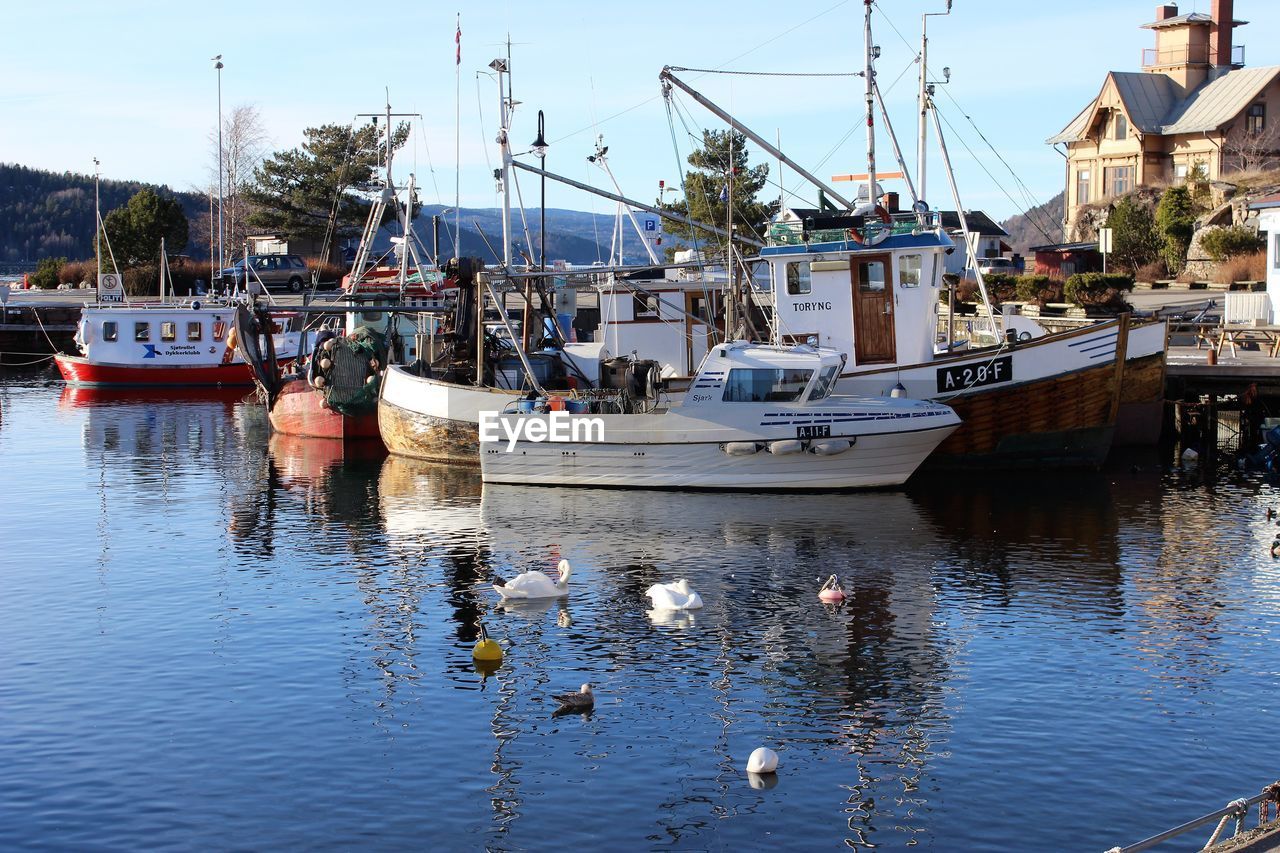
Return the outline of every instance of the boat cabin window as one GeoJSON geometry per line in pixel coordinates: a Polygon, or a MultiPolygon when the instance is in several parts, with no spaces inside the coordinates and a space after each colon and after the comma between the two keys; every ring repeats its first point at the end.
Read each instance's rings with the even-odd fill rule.
{"type": "Polygon", "coordinates": [[[118,337],[118,323],[115,321],[104,321],[101,326],[103,341],[116,341],[118,337]]]}
{"type": "Polygon", "coordinates": [[[198,322],[187,322],[187,340],[190,342],[198,342],[202,340],[202,323],[198,322]]]}
{"type": "Polygon", "coordinates": [[[860,292],[883,292],[886,286],[885,265],[880,261],[871,261],[858,263],[859,273],[858,280],[860,292]]]}
{"type": "Polygon", "coordinates": [[[226,335],[228,325],[226,321],[222,320],[215,320],[213,324],[212,335],[212,340],[216,342],[222,341],[226,335]]]}
{"type": "Polygon", "coordinates": [[[802,295],[811,293],[811,278],[809,261],[791,262],[786,264],[786,286],[788,295],[802,295]]]}
{"type": "Polygon", "coordinates": [[[160,337],[162,341],[167,342],[175,341],[177,334],[175,322],[162,322],[160,325],[160,337]]]}
{"type": "Polygon", "coordinates": [[[808,399],[811,401],[822,399],[830,395],[834,390],[840,369],[840,365],[831,365],[822,369],[813,391],[808,399]]]}
{"type": "Polygon", "coordinates": [[[735,368],[730,370],[722,400],[728,402],[791,402],[799,399],[813,375],[814,371],[805,369],[761,368],[735,368]]]}
{"type": "Polygon", "coordinates": [[[150,341],[150,322],[135,322],[135,342],[146,342],[150,341]]]}
{"type": "Polygon", "coordinates": [[[923,268],[922,255],[916,254],[899,256],[899,285],[904,288],[914,288],[920,285],[923,268]]]}
{"type": "Polygon", "coordinates": [[[637,291],[633,293],[633,313],[635,319],[659,319],[660,297],[654,294],[642,293],[637,291]]]}

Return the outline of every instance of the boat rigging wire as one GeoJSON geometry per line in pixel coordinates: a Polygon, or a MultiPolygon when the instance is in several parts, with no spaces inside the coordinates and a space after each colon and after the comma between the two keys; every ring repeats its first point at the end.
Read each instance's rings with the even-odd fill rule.
{"type": "MultiPolygon", "coordinates": [[[[1001,187],[1002,191],[1036,229],[1051,243],[1056,242],[1032,215],[1033,210],[1044,207],[1043,203],[1039,202],[1007,161],[1003,158],[978,127],[972,118],[946,88],[942,88],[943,93],[948,97],[970,124],[981,139],[1011,174],[1024,196],[1024,200],[1020,202],[1014,199],[1001,187]]],[[[889,26],[914,55],[913,63],[918,63],[921,58],[919,53],[896,26],[879,1],[871,0],[889,26]]],[[[982,166],[963,139],[956,132],[956,137],[969,152],[971,157],[982,166]]],[[[983,171],[995,181],[988,170],[983,166],[983,171]]],[[[948,126],[955,132],[949,121],[948,126]]],[[[932,106],[936,110],[936,103],[932,106]]]]}
{"type": "MultiPolygon", "coordinates": [[[[722,62],[719,67],[722,68],[782,38],[843,6],[848,4],[850,0],[840,0],[835,4],[807,19],[785,30],[745,51],[722,62]]],[[[649,104],[657,98],[663,97],[659,94],[645,99],[633,105],[611,115],[601,120],[593,120],[591,126],[578,129],[558,138],[553,141],[557,142],[570,138],[588,130],[596,133],[598,126],[649,104]]]]}

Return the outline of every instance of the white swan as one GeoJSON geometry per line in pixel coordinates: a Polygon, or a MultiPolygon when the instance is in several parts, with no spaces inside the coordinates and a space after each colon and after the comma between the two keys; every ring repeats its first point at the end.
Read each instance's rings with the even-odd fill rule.
{"type": "Polygon", "coordinates": [[[521,600],[555,598],[566,596],[568,592],[567,586],[571,572],[570,563],[563,559],[559,562],[558,569],[560,578],[559,582],[552,581],[548,575],[543,572],[535,570],[525,572],[507,582],[495,576],[493,588],[504,600],[521,600]]]}
{"type": "Polygon", "coordinates": [[[699,594],[692,590],[687,580],[679,579],[670,583],[653,585],[646,591],[646,595],[652,600],[654,608],[658,610],[686,610],[699,609],[703,607],[703,602],[699,594]]]}

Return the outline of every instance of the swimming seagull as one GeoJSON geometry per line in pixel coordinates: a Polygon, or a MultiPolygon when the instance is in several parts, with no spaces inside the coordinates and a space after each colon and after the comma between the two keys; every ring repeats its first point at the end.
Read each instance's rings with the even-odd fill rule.
{"type": "Polygon", "coordinates": [[[584,683],[579,692],[562,694],[552,696],[552,698],[561,704],[554,713],[558,714],[569,713],[583,713],[592,710],[594,703],[594,699],[590,683],[584,683]]]}

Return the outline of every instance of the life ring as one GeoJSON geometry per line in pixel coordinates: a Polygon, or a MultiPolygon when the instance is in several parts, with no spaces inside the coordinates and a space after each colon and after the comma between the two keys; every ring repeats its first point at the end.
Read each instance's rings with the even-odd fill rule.
{"type": "MultiPolygon", "coordinates": [[[[874,206],[874,212],[884,226],[892,226],[892,218],[889,212],[881,205],[878,204],[874,206]]],[[[857,228],[847,229],[849,238],[852,242],[861,244],[865,243],[861,229],[857,228]]],[[[881,230],[879,239],[873,241],[877,244],[888,236],[890,232],[886,230],[881,230]]]]}

